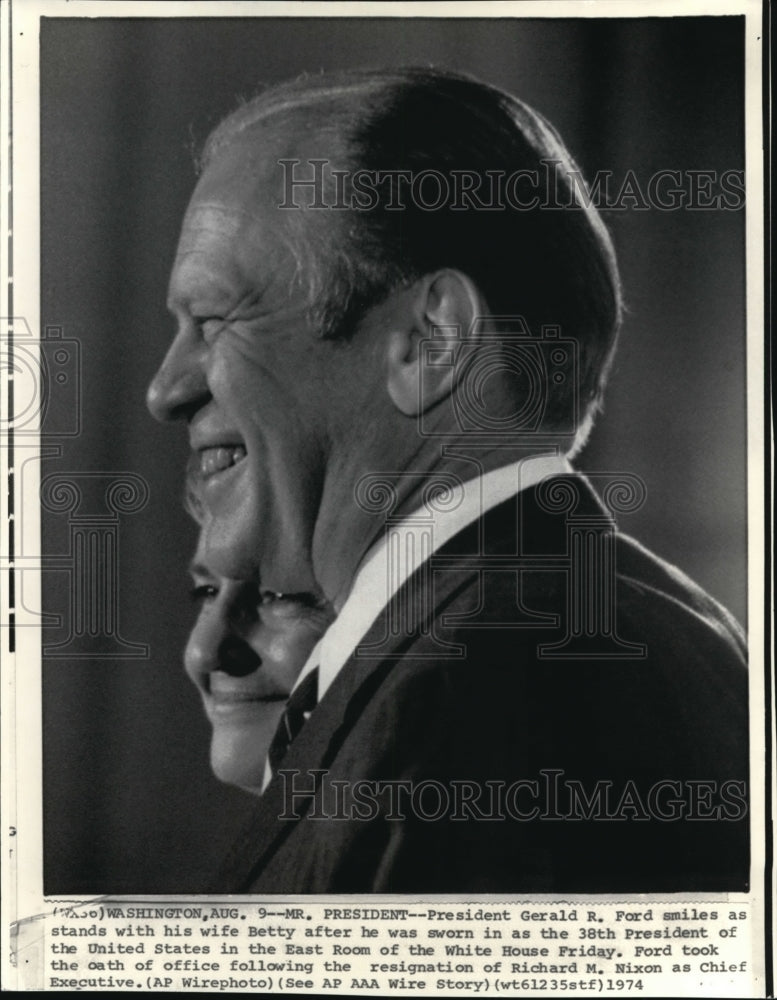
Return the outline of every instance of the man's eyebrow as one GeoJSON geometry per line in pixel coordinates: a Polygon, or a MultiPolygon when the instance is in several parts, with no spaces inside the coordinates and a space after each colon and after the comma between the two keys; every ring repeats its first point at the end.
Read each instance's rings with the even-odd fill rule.
{"type": "Polygon", "coordinates": [[[174,316],[183,313],[187,315],[194,315],[201,310],[196,308],[207,301],[209,308],[217,312],[222,311],[234,299],[234,293],[231,294],[227,288],[214,286],[210,289],[206,281],[200,281],[194,290],[182,289],[175,294],[167,296],[166,309],[174,316]]]}
{"type": "Polygon", "coordinates": [[[168,296],[166,303],[167,310],[174,316],[181,312],[194,316],[200,310],[192,308],[205,301],[213,304],[208,307],[216,313],[235,314],[247,309],[252,309],[260,306],[267,290],[267,285],[249,288],[241,297],[236,297],[235,292],[224,285],[215,286],[210,292],[207,285],[204,281],[191,295],[185,288],[178,294],[168,296]]]}

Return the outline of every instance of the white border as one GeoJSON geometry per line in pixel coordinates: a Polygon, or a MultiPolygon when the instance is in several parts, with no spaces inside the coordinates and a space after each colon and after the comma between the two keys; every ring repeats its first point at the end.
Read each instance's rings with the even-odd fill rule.
{"type": "MultiPolygon", "coordinates": [[[[605,18],[744,14],[746,18],[746,155],[748,528],[748,628],[751,646],[751,823],[754,836],[750,898],[759,927],[763,917],[764,801],[759,793],[764,775],[762,756],[764,705],[764,617],[763,582],[766,534],[762,501],[764,493],[764,351],[762,93],[762,8],[755,0],[677,0],[650,0],[636,3],[625,0],[508,2],[388,3],[256,2],[105,2],[98,0],[16,0],[2,5],[2,99],[0,134],[8,135],[9,69],[13,74],[14,180],[14,312],[27,320],[33,333],[40,329],[39,300],[39,179],[38,26],[40,17],[161,18],[184,17],[428,17],[605,18]],[[11,19],[13,34],[13,67],[6,60],[11,19]]],[[[17,628],[17,656],[3,656],[2,702],[3,718],[3,881],[2,924],[3,980],[8,985],[11,920],[36,916],[48,908],[42,894],[40,655],[39,632],[33,628],[17,628]]],[[[39,553],[38,481],[26,475],[29,484],[24,519],[16,518],[17,554],[28,560],[39,553]]],[[[4,230],[9,162],[3,149],[0,184],[4,230]]],[[[3,276],[8,273],[5,232],[0,247],[3,276]]],[[[7,449],[0,449],[0,474],[5,484],[7,449]]],[[[18,625],[35,624],[24,618],[24,605],[17,601],[18,625]]],[[[25,589],[32,607],[40,607],[26,580],[25,589]]],[[[17,475],[15,511],[23,510],[17,475]]],[[[7,387],[0,389],[0,405],[6,413],[7,387]]],[[[6,621],[7,596],[4,588],[0,612],[6,621]]],[[[2,496],[2,524],[6,525],[6,496],[2,496]]],[[[754,954],[755,967],[762,969],[762,956],[754,954]]],[[[0,316],[5,316],[6,301],[2,301],[0,316]]]]}

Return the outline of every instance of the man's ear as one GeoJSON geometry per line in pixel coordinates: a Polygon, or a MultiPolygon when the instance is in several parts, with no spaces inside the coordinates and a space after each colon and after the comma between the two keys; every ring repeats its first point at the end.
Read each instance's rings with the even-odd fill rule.
{"type": "Polygon", "coordinates": [[[458,347],[471,333],[474,321],[482,312],[482,300],[474,283],[463,273],[449,268],[424,277],[412,287],[411,311],[406,323],[396,326],[389,335],[387,357],[387,388],[394,405],[406,416],[418,416],[451,393],[455,383],[456,367],[454,360],[458,347]],[[421,342],[433,337],[435,342],[434,349],[422,351],[421,342]]]}

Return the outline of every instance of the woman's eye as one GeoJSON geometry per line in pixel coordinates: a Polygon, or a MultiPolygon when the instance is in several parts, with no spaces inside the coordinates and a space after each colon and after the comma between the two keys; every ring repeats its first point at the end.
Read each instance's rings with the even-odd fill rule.
{"type": "Polygon", "coordinates": [[[285,616],[295,613],[298,609],[296,604],[288,599],[286,595],[273,592],[265,591],[260,594],[257,601],[257,608],[259,612],[272,617],[285,616]]]}
{"type": "Polygon", "coordinates": [[[297,605],[312,606],[315,599],[313,595],[305,593],[281,593],[269,591],[262,591],[259,596],[259,603],[263,605],[283,604],[290,605],[297,605]]]}
{"type": "Polygon", "coordinates": [[[216,597],[219,589],[211,584],[199,584],[190,589],[190,597],[193,602],[197,603],[201,603],[205,601],[216,597]]]}
{"type": "Polygon", "coordinates": [[[327,621],[326,604],[312,593],[296,593],[280,594],[266,591],[261,593],[259,601],[259,609],[274,619],[303,619],[310,622],[327,621]]]}

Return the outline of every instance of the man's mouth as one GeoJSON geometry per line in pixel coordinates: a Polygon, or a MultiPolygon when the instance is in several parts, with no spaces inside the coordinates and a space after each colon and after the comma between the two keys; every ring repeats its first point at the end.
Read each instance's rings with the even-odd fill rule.
{"type": "Polygon", "coordinates": [[[246,458],[246,448],[242,445],[221,445],[213,447],[204,448],[199,451],[199,467],[202,478],[207,479],[234,466],[246,458]]]}

